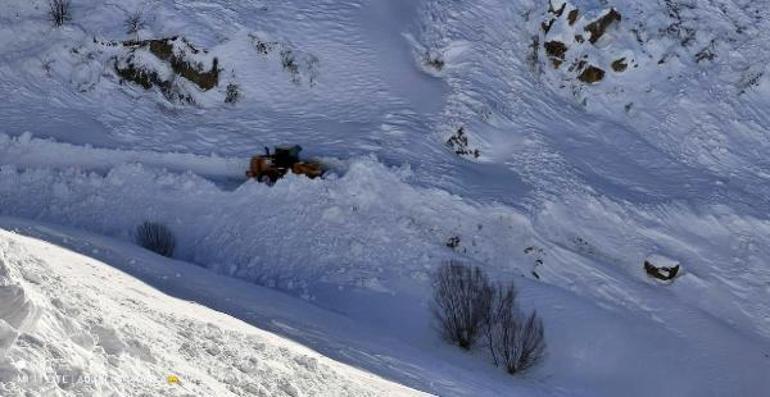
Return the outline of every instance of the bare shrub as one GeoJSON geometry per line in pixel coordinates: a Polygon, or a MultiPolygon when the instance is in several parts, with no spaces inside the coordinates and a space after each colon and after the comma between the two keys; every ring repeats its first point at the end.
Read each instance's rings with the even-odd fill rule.
{"type": "Polygon", "coordinates": [[[124,25],[127,34],[135,34],[146,27],[146,24],[144,20],[144,16],[142,11],[135,11],[127,16],[126,20],[124,21],[124,25]]]}
{"type": "Polygon", "coordinates": [[[493,290],[487,277],[481,269],[456,262],[450,262],[441,266],[435,275],[434,304],[433,311],[443,337],[450,342],[468,350],[474,345],[480,335],[484,322],[488,317],[493,294],[493,290]]]}
{"type": "Polygon", "coordinates": [[[135,240],[137,244],[144,248],[166,257],[172,257],[176,246],[176,240],[172,232],[163,224],[152,222],[145,222],[137,227],[135,234],[135,240]]]}
{"type": "Polygon", "coordinates": [[[509,374],[516,374],[533,366],[539,362],[544,355],[546,345],[544,335],[544,329],[542,321],[534,310],[529,316],[524,316],[519,309],[516,299],[517,293],[514,285],[510,283],[508,287],[501,286],[494,289],[493,297],[488,316],[485,320],[485,332],[493,363],[497,366],[502,365],[509,374]]]}
{"type": "Polygon", "coordinates": [[[71,10],[71,4],[70,0],[49,0],[49,17],[52,23],[55,27],[59,27],[70,21],[72,19],[71,10]]]}
{"type": "Polygon", "coordinates": [[[227,86],[226,90],[225,103],[230,104],[234,104],[238,102],[241,97],[240,85],[231,82],[227,86]]]}

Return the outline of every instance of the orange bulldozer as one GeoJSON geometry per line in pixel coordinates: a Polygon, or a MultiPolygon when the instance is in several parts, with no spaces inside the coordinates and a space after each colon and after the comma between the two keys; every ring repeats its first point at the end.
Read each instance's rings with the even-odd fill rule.
{"type": "Polygon", "coordinates": [[[312,179],[322,176],[325,171],[322,165],[316,161],[300,161],[299,154],[302,149],[298,144],[293,146],[275,147],[274,151],[271,155],[269,148],[265,147],[265,154],[252,157],[249,169],[246,173],[247,177],[256,179],[261,182],[272,184],[284,176],[290,171],[295,174],[304,175],[312,179]]]}

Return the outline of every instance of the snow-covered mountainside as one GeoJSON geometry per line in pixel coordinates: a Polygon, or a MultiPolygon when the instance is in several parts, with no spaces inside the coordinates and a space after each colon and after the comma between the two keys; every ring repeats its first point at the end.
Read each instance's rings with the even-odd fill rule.
{"type": "MultiPolygon", "coordinates": [[[[770,389],[770,154],[770,3],[744,0],[419,0],[103,1],[73,0],[71,20],[54,28],[48,18],[48,0],[4,0],[0,10],[0,226],[90,255],[174,296],[192,300],[305,345],[334,360],[421,391],[442,395],[688,396],[761,395],[770,389]],[[523,306],[542,315],[548,344],[546,360],[522,376],[511,377],[490,365],[482,350],[468,354],[444,343],[430,324],[431,273],[449,259],[481,267],[496,281],[517,280],[523,306]],[[271,187],[243,177],[251,156],[278,144],[296,144],[331,168],[327,176],[313,180],[291,174],[271,187]],[[166,223],[178,240],[174,261],[157,258],[132,244],[134,229],[145,220],[166,223]],[[648,274],[645,261],[679,263],[674,280],[663,283],[648,274]],[[176,274],[195,283],[174,281],[176,274]]],[[[42,354],[17,343],[34,338],[17,331],[14,354],[42,354]]],[[[223,387],[207,374],[193,395],[223,387]]],[[[138,326],[129,318],[109,319],[109,329],[138,326]]],[[[368,390],[387,394],[383,381],[373,380],[368,390]]]]}
{"type": "Polygon", "coordinates": [[[3,231],[0,235],[0,294],[3,304],[0,313],[0,391],[3,396],[54,395],[111,395],[224,396],[320,395],[335,396],[416,395],[420,393],[330,360],[306,348],[199,305],[169,297],[106,264],[47,243],[3,231]]]}

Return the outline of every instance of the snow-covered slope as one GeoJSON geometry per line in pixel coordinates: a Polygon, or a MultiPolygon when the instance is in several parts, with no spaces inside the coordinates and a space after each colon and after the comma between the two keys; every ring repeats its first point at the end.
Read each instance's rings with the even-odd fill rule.
{"type": "MultiPolygon", "coordinates": [[[[294,330],[323,323],[324,315],[369,330],[346,334],[357,348],[346,351],[328,323],[312,337],[279,327],[272,328],[334,358],[419,389],[443,395],[759,395],[770,387],[770,242],[768,76],[766,72],[770,16],[766,3],[746,1],[517,0],[171,1],[73,1],[73,21],[58,29],[49,26],[43,0],[6,0],[0,10],[0,164],[0,211],[6,227],[33,225],[25,232],[50,241],[57,235],[35,231],[34,223],[54,224],[129,242],[135,225],[149,219],[167,223],[179,239],[176,265],[280,290],[319,310],[312,323],[284,317],[294,330]],[[430,273],[447,258],[482,266],[495,280],[519,280],[523,303],[543,314],[549,346],[547,360],[523,378],[500,375],[479,352],[469,357],[442,344],[429,325],[430,273]],[[332,175],[319,181],[290,177],[270,188],[242,178],[249,157],[267,145],[297,143],[332,166],[332,175]],[[162,50],[173,42],[171,52],[204,74],[218,60],[220,84],[208,90],[184,80],[162,50]],[[658,283],[644,274],[644,259],[656,253],[681,263],[681,275],[671,284],[658,283]],[[151,90],[130,82],[129,60],[155,76],[151,90]],[[136,33],[126,33],[125,19],[139,10],[145,23],[136,33]],[[237,86],[239,101],[227,104],[228,86],[237,86]]],[[[244,307],[232,311],[222,298],[204,302],[247,321],[244,307]]],[[[264,318],[280,314],[255,306],[264,318]]]]}
{"type": "Polygon", "coordinates": [[[82,396],[86,395],[249,396],[294,396],[317,395],[330,396],[417,395],[421,394],[372,375],[332,361],[304,347],[202,306],[170,297],[103,263],[44,242],[2,231],[0,235],[0,298],[3,304],[0,310],[0,393],[4,396],[53,395],[82,396]]]}

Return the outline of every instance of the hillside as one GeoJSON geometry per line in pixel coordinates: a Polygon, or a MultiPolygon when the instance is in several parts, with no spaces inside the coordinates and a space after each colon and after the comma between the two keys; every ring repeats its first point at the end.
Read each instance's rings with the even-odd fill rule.
{"type": "Polygon", "coordinates": [[[72,20],[57,28],[49,22],[47,0],[7,0],[0,8],[0,93],[0,226],[94,256],[171,295],[190,299],[305,345],[334,360],[421,391],[442,395],[515,395],[646,396],[757,395],[770,387],[770,189],[770,115],[770,79],[766,73],[770,11],[764,2],[725,0],[571,0],[486,0],[202,1],[72,1],[72,20]],[[516,280],[524,307],[538,310],[545,324],[549,352],[543,364],[521,377],[510,377],[492,367],[481,351],[466,354],[443,343],[430,326],[431,274],[449,259],[481,267],[496,281],[516,280]],[[244,178],[250,157],[281,144],[300,144],[305,156],[320,159],[331,171],[319,180],[290,175],[272,186],[244,178]],[[129,257],[146,254],[131,244],[136,226],[149,219],[167,224],[179,240],[174,262],[152,259],[139,269],[112,256],[103,258],[56,236],[95,242],[129,257]],[[204,282],[190,288],[159,283],[148,269],[169,267],[218,280],[216,295],[204,282]],[[671,283],[662,283],[645,273],[644,261],[652,257],[675,260],[683,269],[671,283]],[[251,289],[286,302],[287,315],[255,303],[230,306],[237,292],[251,289]],[[269,320],[280,316],[285,328],[269,320]]]}
{"type": "Polygon", "coordinates": [[[269,395],[332,395],[336,396],[415,395],[419,393],[384,381],[374,376],[331,361],[306,348],[199,305],[169,297],[106,264],[47,243],[6,232],[0,232],[0,293],[4,304],[0,313],[0,391],[5,396],[46,395],[52,393],[67,395],[214,395],[218,396],[269,395]]]}

